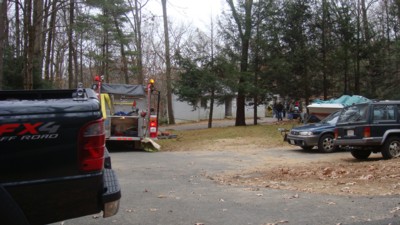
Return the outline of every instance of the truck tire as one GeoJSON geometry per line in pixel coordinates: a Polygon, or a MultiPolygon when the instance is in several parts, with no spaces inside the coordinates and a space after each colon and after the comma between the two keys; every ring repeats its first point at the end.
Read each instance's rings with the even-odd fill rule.
{"type": "Polygon", "coordinates": [[[393,158],[398,157],[400,156],[400,138],[396,136],[390,136],[385,142],[383,147],[381,151],[381,153],[384,159],[389,159],[393,158]]]}
{"type": "Polygon", "coordinates": [[[332,134],[324,134],[319,140],[318,146],[318,150],[323,153],[330,153],[336,151],[336,146],[334,146],[334,141],[333,143],[334,137],[332,134]]]}
{"type": "Polygon", "coordinates": [[[362,160],[365,159],[367,159],[370,155],[372,153],[371,150],[356,149],[352,149],[354,150],[351,150],[351,153],[354,158],[362,160]]]}
{"type": "Polygon", "coordinates": [[[0,185],[0,212],[1,224],[14,225],[29,225],[29,223],[19,205],[14,201],[12,197],[2,185],[0,185]]]}

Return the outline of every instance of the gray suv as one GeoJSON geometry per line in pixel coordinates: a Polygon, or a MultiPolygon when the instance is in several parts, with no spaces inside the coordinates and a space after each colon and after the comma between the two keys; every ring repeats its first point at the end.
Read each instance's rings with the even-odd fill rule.
{"type": "Polygon", "coordinates": [[[335,128],[335,136],[334,145],[350,148],[352,156],[358,159],[366,159],[373,153],[381,153],[384,159],[390,159],[400,156],[400,106],[400,101],[378,101],[380,102],[363,103],[345,107],[342,111],[335,128]]]}

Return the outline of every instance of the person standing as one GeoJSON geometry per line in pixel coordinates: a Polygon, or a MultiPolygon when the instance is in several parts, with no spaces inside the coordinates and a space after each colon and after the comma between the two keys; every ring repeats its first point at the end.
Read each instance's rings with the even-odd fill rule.
{"type": "Polygon", "coordinates": [[[283,121],[282,115],[284,108],[283,104],[280,102],[279,101],[276,105],[277,117],[278,121],[283,121]]]}

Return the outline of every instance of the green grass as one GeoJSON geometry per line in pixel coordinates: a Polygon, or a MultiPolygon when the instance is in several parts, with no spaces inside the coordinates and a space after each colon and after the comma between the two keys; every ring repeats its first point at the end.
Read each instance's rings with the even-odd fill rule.
{"type": "Polygon", "coordinates": [[[195,130],[179,131],[175,130],[169,132],[172,134],[176,134],[178,138],[170,139],[161,139],[156,142],[162,146],[162,151],[180,151],[183,145],[185,150],[190,150],[190,146],[196,146],[203,145],[207,142],[212,142],[221,139],[237,139],[248,140],[254,143],[255,142],[260,145],[275,147],[281,147],[287,145],[287,143],[283,142],[283,138],[278,128],[284,128],[289,129],[297,124],[293,122],[291,123],[270,124],[262,125],[251,125],[236,127],[213,128],[207,129],[195,130]]]}

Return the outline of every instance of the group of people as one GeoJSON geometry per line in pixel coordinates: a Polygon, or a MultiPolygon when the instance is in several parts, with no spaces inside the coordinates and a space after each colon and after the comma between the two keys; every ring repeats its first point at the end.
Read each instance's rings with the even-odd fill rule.
{"type": "Polygon", "coordinates": [[[287,111],[288,113],[288,118],[291,119],[296,119],[295,116],[300,116],[301,112],[302,112],[302,108],[299,101],[290,101],[292,102],[282,104],[282,102],[278,101],[274,103],[273,109],[274,115],[277,119],[279,121],[283,121],[283,117],[284,119],[286,116],[287,111]]]}

